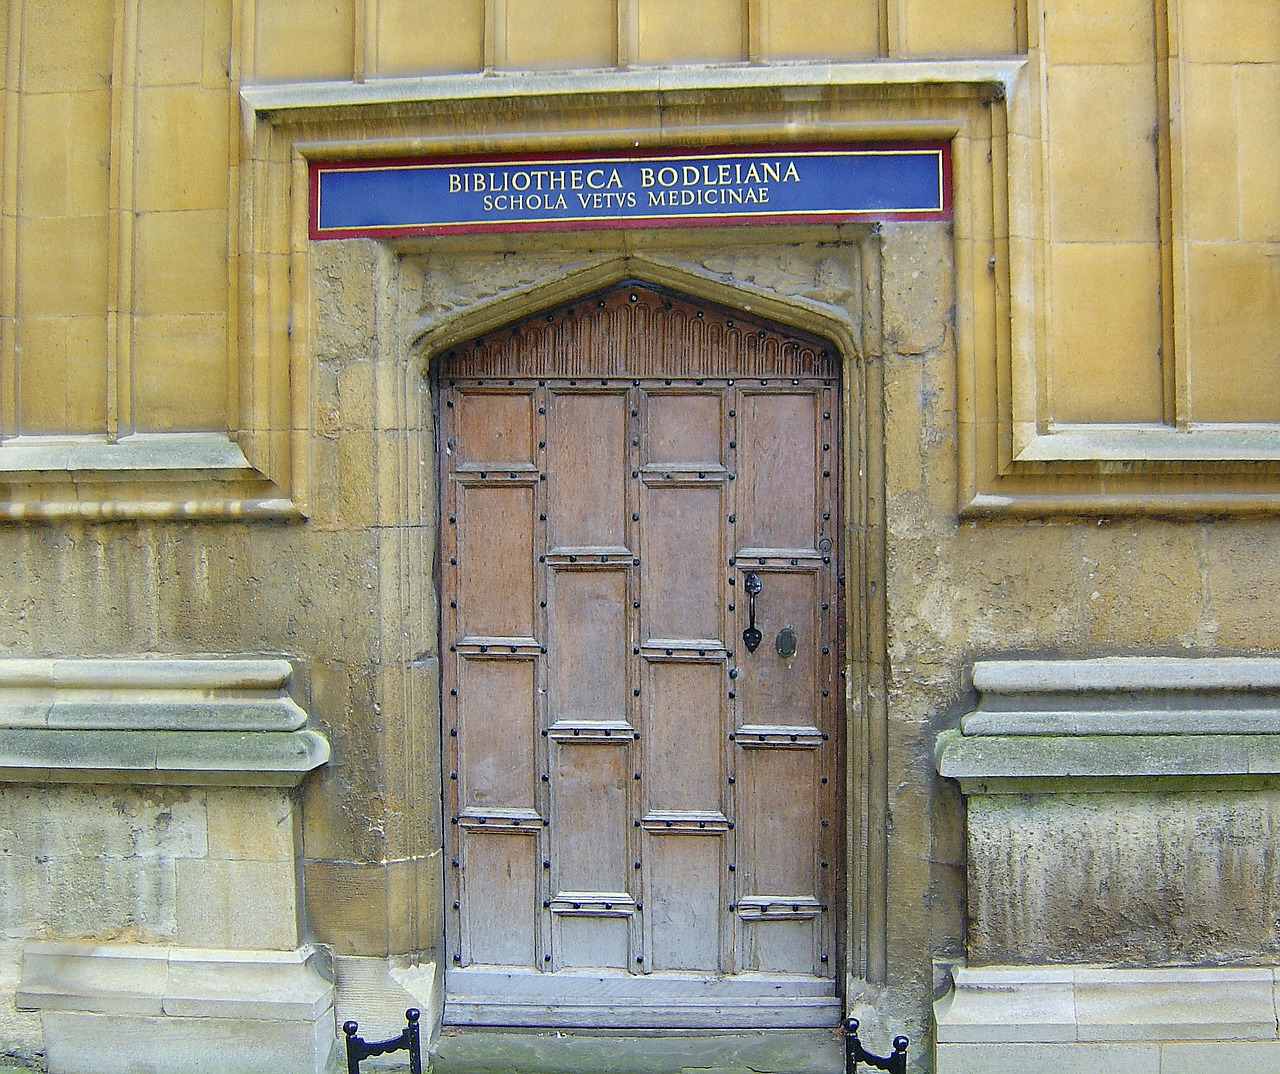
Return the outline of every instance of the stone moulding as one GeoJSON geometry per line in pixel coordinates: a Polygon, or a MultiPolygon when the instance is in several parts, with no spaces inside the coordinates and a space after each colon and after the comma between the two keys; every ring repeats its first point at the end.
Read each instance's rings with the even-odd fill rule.
{"type": "Polygon", "coordinates": [[[1086,660],[985,661],[974,664],[973,682],[981,697],[976,708],[962,717],[960,729],[942,732],[935,745],[938,773],[958,780],[965,794],[1025,791],[1048,779],[1056,784],[1042,789],[1067,789],[1058,782],[1069,779],[1072,790],[1113,789],[1117,781],[1174,778],[1220,779],[1259,778],[1269,781],[1280,775],[1280,657],[1182,658],[1158,657],[1118,657],[1086,660]]]}
{"type": "Polygon", "coordinates": [[[45,1027],[48,1069],[53,1072],[88,1071],[117,1074],[144,1069],[204,1069],[212,1060],[220,1071],[276,1070],[296,1074],[316,1074],[329,1068],[334,1045],[333,974],[324,950],[308,946],[286,951],[230,950],[140,945],[102,945],[68,942],[29,942],[24,946],[22,975],[14,1000],[19,1010],[39,1011],[45,1027]],[[127,1047],[103,1048],[106,1040],[127,1042],[127,1047]]]}
{"type": "Polygon", "coordinates": [[[245,786],[293,786],[330,758],[329,744],[322,734],[306,726],[307,714],[287,693],[293,670],[287,659],[199,658],[15,658],[0,660],[0,782],[73,782],[245,786]]]}
{"type": "MultiPolygon", "coordinates": [[[[961,1045],[1117,1043],[1121,1042],[1230,1041],[1271,1041],[1273,1049],[1280,1048],[1280,1036],[1277,1032],[1277,970],[1272,967],[1205,967],[1125,968],[1083,964],[1062,966],[1010,966],[958,967],[953,970],[954,987],[935,1004],[939,1058],[956,1062],[965,1052],[961,1045]]],[[[939,1070],[953,1069],[949,1063],[940,1061],[939,1070]]],[[[1099,1064],[1093,1069],[1112,1069],[1099,1064]]]]}

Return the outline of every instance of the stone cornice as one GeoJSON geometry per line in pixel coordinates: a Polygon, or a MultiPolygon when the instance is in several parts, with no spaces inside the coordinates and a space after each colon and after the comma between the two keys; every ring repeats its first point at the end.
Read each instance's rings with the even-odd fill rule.
{"type": "Polygon", "coordinates": [[[960,729],[942,732],[935,746],[939,774],[959,780],[965,794],[1054,790],[1104,790],[1136,786],[1131,781],[1212,780],[1272,782],[1280,775],[1280,659],[1265,657],[1190,658],[1133,657],[1084,660],[985,661],[974,664],[973,681],[981,696],[976,708],[962,717],[960,729]]]}
{"type": "Polygon", "coordinates": [[[248,786],[292,786],[329,759],[329,744],[321,733],[306,727],[307,714],[287,692],[293,669],[286,659],[191,658],[0,659],[0,782],[68,782],[248,786]]]}

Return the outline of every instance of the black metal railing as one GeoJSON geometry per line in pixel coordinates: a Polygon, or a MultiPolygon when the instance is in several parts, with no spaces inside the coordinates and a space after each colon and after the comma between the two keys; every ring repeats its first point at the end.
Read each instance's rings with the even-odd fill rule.
{"type": "Polygon", "coordinates": [[[845,1024],[845,1067],[847,1074],[856,1074],[860,1063],[865,1063],[889,1074],[907,1074],[907,1050],[909,1043],[907,1036],[897,1035],[893,1041],[893,1053],[885,1058],[866,1051],[858,1037],[859,1020],[850,1017],[845,1024]]]}
{"type": "Polygon", "coordinates": [[[346,1038],[347,1074],[360,1074],[360,1064],[363,1059],[403,1050],[408,1051],[411,1074],[422,1074],[419,1021],[421,1012],[414,1007],[405,1011],[406,1026],[399,1036],[380,1042],[367,1042],[357,1035],[358,1023],[351,1020],[344,1022],[343,1029],[346,1038]]]}

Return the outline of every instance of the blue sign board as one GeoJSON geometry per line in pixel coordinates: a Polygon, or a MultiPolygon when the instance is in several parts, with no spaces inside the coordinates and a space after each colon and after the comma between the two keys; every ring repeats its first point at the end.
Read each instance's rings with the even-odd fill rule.
{"type": "Polygon", "coordinates": [[[311,238],[380,237],[482,232],[753,223],[820,223],[892,220],[943,220],[951,218],[949,149],[943,142],[888,145],[819,145],[479,157],[311,162],[311,238]]]}

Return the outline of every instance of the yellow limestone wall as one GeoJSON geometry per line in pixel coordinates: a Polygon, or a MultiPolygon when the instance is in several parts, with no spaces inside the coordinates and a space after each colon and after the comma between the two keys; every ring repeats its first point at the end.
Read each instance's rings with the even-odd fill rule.
{"type": "Polygon", "coordinates": [[[3,195],[0,199],[0,436],[261,428],[277,419],[251,416],[254,368],[241,354],[236,254],[256,236],[239,232],[240,84],[364,80],[469,72],[824,61],[973,59],[1031,54],[1031,114],[1024,127],[1033,182],[1011,193],[1011,234],[1033,239],[1034,322],[1025,328],[1036,357],[1015,375],[1014,422],[1042,429],[1085,423],[1143,423],[1173,427],[1280,420],[1280,323],[1273,311],[1280,299],[1280,9],[1268,0],[839,0],[464,0],[206,0],[202,2],[14,0],[3,14],[3,195]]]}

